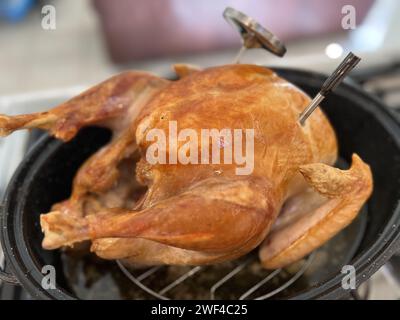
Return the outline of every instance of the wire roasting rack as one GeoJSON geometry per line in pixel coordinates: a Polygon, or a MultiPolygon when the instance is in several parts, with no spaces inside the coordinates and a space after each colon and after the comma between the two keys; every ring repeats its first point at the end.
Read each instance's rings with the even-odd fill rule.
{"type": "Polygon", "coordinates": [[[218,266],[208,267],[199,266],[193,267],[178,276],[173,280],[157,288],[148,283],[150,278],[162,274],[168,266],[154,266],[134,275],[121,261],[117,261],[118,265],[127,278],[131,281],[138,287],[157,299],[164,300],[176,299],[173,292],[177,290],[190,280],[195,282],[195,278],[202,274],[209,273],[213,279],[208,284],[206,290],[208,293],[208,297],[204,297],[212,300],[226,298],[228,297],[221,292],[226,287],[231,295],[233,291],[228,289],[233,287],[237,296],[229,295],[229,299],[247,300],[245,299],[263,300],[275,297],[280,293],[294,284],[306,271],[313,261],[316,253],[313,252],[297,266],[297,270],[289,272],[283,269],[274,270],[269,272],[265,271],[266,275],[257,281],[244,284],[243,282],[236,281],[238,276],[242,279],[246,278],[246,273],[252,272],[254,265],[259,264],[256,255],[250,255],[243,260],[241,260],[233,267],[226,272],[222,276],[216,277],[214,276],[220,273],[209,268],[218,268],[218,266]],[[273,284],[267,288],[267,284],[273,284]],[[278,283],[273,286],[274,281],[278,283]]]}

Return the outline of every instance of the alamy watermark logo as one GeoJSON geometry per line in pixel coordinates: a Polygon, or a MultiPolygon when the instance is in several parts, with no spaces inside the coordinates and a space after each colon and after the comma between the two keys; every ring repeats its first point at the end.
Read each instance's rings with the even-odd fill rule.
{"type": "Polygon", "coordinates": [[[235,173],[238,175],[249,175],[253,172],[254,166],[254,129],[201,129],[199,134],[198,130],[187,128],[178,131],[177,121],[169,121],[168,134],[162,129],[154,128],[148,131],[145,138],[149,142],[154,142],[147,148],[146,155],[146,160],[151,164],[213,164],[236,164],[235,173]]]}
{"type": "Polygon", "coordinates": [[[44,275],[42,279],[41,284],[42,288],[46,290],[52,289],[56,289],[56,271],[53,265],[46,265],[42,267],[41,273],[44,275]]]}
{"type": "Polygon", "coordinates": [[[42,15],[41,25],[44,30],[56,30],[56,8],[52,5],[46,5],[44,6],[43,6],[41,11],[42,15]]]}
{"type": "Polygon", "coordinates": [[[344,15],[341,22],[342,28],[345,30],[354,29],[352,30],[356,29],[356,10],[354,6],[352,5],[346,5],[342,7],[342,14],[344,15]]]}
{"type": "Polygon", "coordinates": [[[344,275],[341,282],[342,288],[345,290],[355,290],[356,288],[356,271],[354,266],[352,265],[344,265],[342,268],[341,273],[344,275]]]}
{"type": "MultiPolygon", "coordinates": [[[[356,29],[356,8],[352,5],[346,5],[342,7],[341,12],[342,14],[341,25],[344,30],[352,30],[356,29]]],[[[340,44],[336,43],[329,43],[325,49],[325,52],[328,57],[332,59],[337,59],[341,57],[343,55],[344,51],[343,47],[340,44]]]]}

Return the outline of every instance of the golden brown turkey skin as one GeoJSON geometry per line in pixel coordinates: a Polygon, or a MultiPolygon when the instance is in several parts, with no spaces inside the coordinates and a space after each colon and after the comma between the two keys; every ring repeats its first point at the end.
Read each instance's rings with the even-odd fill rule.
{"type": "MultiPolygon", "coordinates": [[[[351,170],[343,171],[330,167],[337,159],[337,143],[333,129],[324,115],[318,108],[302,127],[298,122],[298,116],[311,100],[297,88],[268,69],[252,65],[227,65],[199,71],[190,67],[179,66],[176,70],[183,78],[172,82],[152,79],[149,85],[154,89],[146,91],[146,86],[131,96],[131,106],[136,103],[134,98],[140,97],[139,106],[130,109],[129,125],[118,132],[113,121],[114,140],[84,164],[75,177],[73,194],[67,206],[55,206],[52,212],[41,216],[41,222],[45,235],[43,247],[53,249],[85,240],[93,241],[92,250],[105,259],[125,259],[137,264],[207,264],[236,258],[247,253],[262,243],[260,251],[261,263],[267,268],[278,268],[300,259],[328,240],[353,220],[372,191],[372,177],[368,166],[358,156],[354,156],[351,170]],[[153,142],[146,138],[153,128],[169,133],[170,122],[176,122],[178,130],[191,129],[200,137],[202,129],[254,129],[254,167],[249,175],[237,175],[237,163],[181,164],[150,164],[145,155],[153,142]],[[98,200],[111,193],[122,178],[121,161],[136,161],[135,154],[140,158],[136,164],[136,179],[132,178],[132,183],[146,186],[147,190],[143,197],[133,205],[126,200],[126,206],[113,208],[106,204],[86,212],[82,203],[95,194],[98,200]],[[310,191],[321,195],[309,198],[310,191]]],[[[13,118],[3,117],[0,121],[4,133],[17,128],[21,117],[12,123],[13,118]]],[[[181,148],[186,141],[179,141],[176,146],[166,145],[167,158],[181,148]]],[[[55,128],[44,125],[42,120],[40,127],[48,129],[56,136],[60,136],[55,128]]],[[[225,152],[227,145],[222,145],[221,152],[225,152]]],[[[108,122],[101,116],[99,123],[108,122]]]]}

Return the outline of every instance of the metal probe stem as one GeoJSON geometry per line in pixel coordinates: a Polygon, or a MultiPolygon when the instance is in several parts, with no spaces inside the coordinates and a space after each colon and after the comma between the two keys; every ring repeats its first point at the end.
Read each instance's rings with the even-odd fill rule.
{"type": "Polygon", "coordinates": [[[240,63],[240,60],[246,50],[247,49],[245,45],[243,45],[238,52],[238,53],[235,58],[233,62],[233,64],[237,64],[240,63]]]}
{"type": "Polygon", "coordinates": [[[302,126],[308,118],[312,113],[330,92],[334,90],[343,80],[352,69],[358,64],[361,59],[355,55],[351,51],[346,57],[331,75],[324,83],[320,91],[314,98],[311,102],[303,111],[299,116],[299,122],[302,126]]]}
{"type": "Polygon", "coordinates": [[[313,99],[303,112],[301,113],[299,117],[299,121],[301,125],[304,125],[306,120],[318,106],[325,98],[321,93],[318,93],[313,99]]]}

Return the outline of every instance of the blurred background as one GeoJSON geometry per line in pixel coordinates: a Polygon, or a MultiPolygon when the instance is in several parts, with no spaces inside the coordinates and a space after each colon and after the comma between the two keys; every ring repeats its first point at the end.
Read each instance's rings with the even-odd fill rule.
{"type": "Polygon", "coordinates": [[[351,49],[364,58],[358,69],[383,64],[395,63],[400,51],[400,41],[398,41],[400,4],[395,0],[335,0],[331,1],[313,0],[211,0],[195,1],[173,0],[120,0],[116,1],[96,0],[64,1],[60,0],[0,0],[0,68],[2,75],[0,79],[0,95],[92,84],[102,80],[110,75],[127,68],[148,70],[164,75],[171,72],[170,65],[175,62],[188,62],[203,66],[230,63],[240,46],[240,36],[221,16],[225,6],[231,6],[253,17],[283,40],[289,51],[284,59],[276,58],[261,49],[252,50],[246,53],[241,61],[261,64],[293,66],[324,71],[329,71],[337,64],[341,54],[341,47],[329,45],[334,43],[342,46],[344,54],[351,49]],[[49,4],[55,7],[55,29],[46,30],[41,26],[45,15],[41,9],[49,4]],[[348,4],[355,8],[355,21],[357,26],[355,30],[344,30],[342,24],[348,4]],[[335,59],[326,56],[326,49],[335,59]]]}
{"type": "MultiPolygon", "coordinates": [[[[171,64],[178,62],[185,62],[205,67],[214,65],[232,63],[241,45],[239,34],[223,19],[222,13],[227,5],[239,10],[254,18],[285,42],[288,52],[284,58],[278,58],[261,49],[248,50],[240,62],[277,66],[288,66],[328,73],[335,68],[347,52],[351,50],[364,59],[352,74],[353,78],[367,90],[383,99],[390,108],[400,111],[400,1],[396,0],[216,0],[115,0],[82,0],[78,1],[56,0],[0,0],[0,113],[15,114],[47,109],[114,74],[127,69],[147,70],[163,76],[172,75],[171,64]]],[[[25,152],[30,140],[26,132],[19,132],[6,139],[0,140],[0,198],[9,179],[25,152]]],[[[372,278],[374,285],[369,297],[376,298],[400,298],[399,276],[400,264],[398,260],[388,265],[372,278]]]]}

